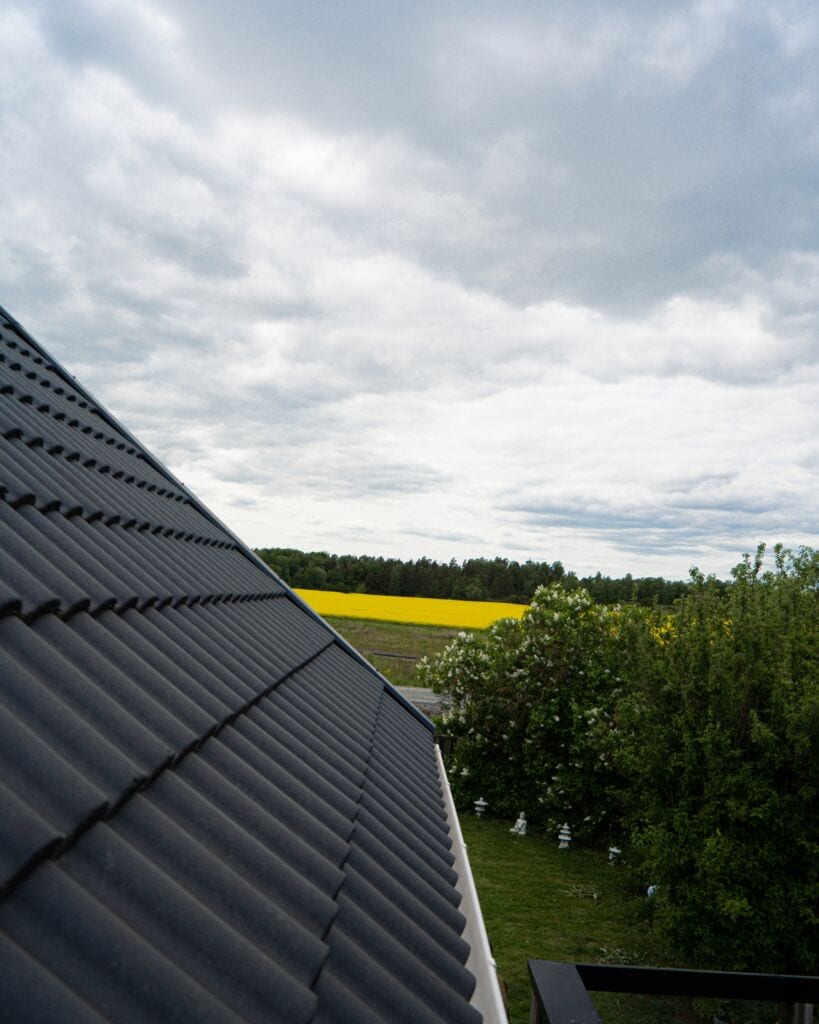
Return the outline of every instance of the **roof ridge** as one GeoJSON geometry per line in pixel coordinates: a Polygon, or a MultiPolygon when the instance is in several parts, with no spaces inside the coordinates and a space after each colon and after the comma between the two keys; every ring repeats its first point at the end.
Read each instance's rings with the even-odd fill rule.
{"type": "Polygon", "coordinates": [[[190,755],[195,753],[210,739],[219,735],[222,731],[247,714],[263,700],[271,695],[280,685],[305,668],[337,643],[332,637],[326,644],[251,698],[177,753],[160,764],[155,771],[130,785],[114,801],[109,801],[97,808],[72,831],[61,840],[56,840],[39,851],[14,874],[0,889],[0,905],[46,860],[57,861],[78,843],[80,839],[98,823],[110,821],[136,794],[149,790],[155,781],[169,771],[173,770],[190,755]]]}

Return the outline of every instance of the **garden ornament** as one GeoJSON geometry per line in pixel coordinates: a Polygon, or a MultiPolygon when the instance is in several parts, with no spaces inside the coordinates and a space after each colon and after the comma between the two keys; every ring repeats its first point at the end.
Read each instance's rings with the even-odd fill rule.
{"type": "Polygon", "coordinates": [[[513,827],[509,830],[511,834],[522,836],[526,835],[527,824],[525,812],[521,811],[519,817],[516,821],[513,827]]]}
{"type": "Polygon", "coordinates": [[[571,839],[571,832],[568,824],[564,822],[559,831],[559,849],[567,849],[570,847],[571,839]]]}
{"type": "Polygon", "coordinates": [[[474,802],[475,812],[478,817],[482,817],[485,811],[489,804],[481,797],[474,802]]]}

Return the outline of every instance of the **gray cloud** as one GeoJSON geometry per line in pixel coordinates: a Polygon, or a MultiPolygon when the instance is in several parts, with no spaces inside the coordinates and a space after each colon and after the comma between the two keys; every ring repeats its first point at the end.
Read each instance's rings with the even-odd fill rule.
{"type": "Polygon", "coordinates": [[[819,17],[811,5],[722,2],[567,6],[498,5],[246,4],[229,17],[215,0],[60,5],[46,0],[0,12],[0,179],[6,199],[0,233],[0,300],[250,542],[444,556],[501,553],[561,560],[573,569],[684,573],[693,560],[725,572],[735,554],[760,538],[816,541],[819,362],[819,250],[815,239],[819,17]]]}
{"type": "Polygon", "coordinates": [[[418,6],[414,5],[312,5],[307,14],[287,4],[245,5],[241,16],[226,23],[220,5],[177,0],[168,7],[185,20],[184,45],[207,65],[213,105],[239,104],[259,111],[290,110],[335,132],[376,132],[408,139],[446,170],[435,179],[479,200],[483,230],[467,257],[444,236],[413,240],[424,261],[470,285],[495,290],[519,304],[551,297],[620,309],[639,309],[695,284],[703,257],[731,252],[753,266],[773,252],[814,247],[813,218],[803,214],[812,197],[816,148],[815,116],[817,15],[809,4],[794,4],[784,16],[779,5],[722,3],[575,6],[541,9],[521,3],[514,13],[491,4],[418,6]]]}

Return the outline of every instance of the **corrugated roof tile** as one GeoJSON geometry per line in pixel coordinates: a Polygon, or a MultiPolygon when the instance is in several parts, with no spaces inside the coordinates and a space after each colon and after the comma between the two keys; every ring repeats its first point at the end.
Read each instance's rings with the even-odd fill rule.
{"type": "MultiPolygon", "coordinates": [[[[8,584],[17,590],[23,603],[22,614],[28,616],[57,606],[67,615],[78,609],[90,606],[91,602],[100,603],[107,597],[103,588],[90,580],[88,590],[82,587],[82,578],[79,583],[64,571],[66,563],[60,556],[58,565],[51,560],[48,553],[41,553],[26,533],[26,525],[17,512],[4,503],[0,501],[0,547],[4,552],[3,575],[8,584]]],[[[110,598],[110,603],[114,603],[115,598],[110,598]]]]}
{"type": "MultiPolygon", "coordinates": [[[[351,906],[345,902],[345,928],[337,923],[328,939],[331,945],[330,956],[317,987],[319,996],[323,995],[322,980],[329,976],[339,980],[382,1021],[388,1021],[392,1024],[478,1024],[482,1017],[465,1000],[448,991],[444,1005],[433,1005],[424,1001],[430,979],[428,973],[417,962],[413,963],[392,946],[386,933],[376,925],[369,934],[384,941],[374,950],[362,948],[349,933],[350,928],[359,924],[358,935],[368,936],[367,923],[355,918],[351,906]],[[411,971],[408,977],[402,967],[411,971]]],[[[325,1017],[323,1000],[315,1021],[333,1020],[332,1011],[325,1017]]],[[[446,987],[436,987],[436,997],[446,987]]]]}
{"type": "Polygon", "coordinates": [[[314,853],[264,811],[240,799],[224,804],[220,798],[225,792],[234,795],[229,786],[213,785],[218,776],[206,770],[197,772],[191,760],[192,771],[173,770],[162,775],[138,800],[147,801],[172,819],[194,839],[221,858],[226,864],[274,901],[282,912],[292,917],[317,936],[324,936],[337,910],[334,897],[345,876],[338,867],[316,858],[314,853]],[[315,866],[309,879],[302,869],[302,861],[306,856],[315,866]]]}
{"type": "MultiPolygon", "coordinates": [[[[141,935],[107,903],[107,898],[122,897],[129,878],[118,892],[101,864],[90,883],[91,891],[67,875],[62,868],[47,862],[38,870],[36,885],[27,884],[0,908],[0,931],[5,930],[14,941],[108,1021],[126,1024],[154,1024],[158,1021],[192,1020],[214,1024],[246,1018],[233,1004],[245,1001],[241,983],[228,987],[226,1003],[213,988],[224,989],[232,962],[219,964],[210,959],[213,986],[202,983],[149,938],[141,935]]],[[[309,1021],[315,1007],[316,997],[303,986],[287,985],[285,990],[292,998],[283,1000],[272,993],[279,1020],[309,1021]]],[[[201,931],[205,942],[210,931],[210,921],[201,931]]],[[[269,1008],[266,1023],[275,1017],[269,1008]]],[[[147,886],[143,891],[145,898],[151,899],[147,886]]]]}
{"type": "Polygon", "coordinates": [[[42,1024],[46,1021],[58,1021],[62,1024],[105,1024],[106,1018],[97,1013],[93,1008],[46,968],[41,961],[27,952],[0,932],[0,959],[4,963],[3,985],[0,989],[0,1019],[18,1024],[42,1024]]]}

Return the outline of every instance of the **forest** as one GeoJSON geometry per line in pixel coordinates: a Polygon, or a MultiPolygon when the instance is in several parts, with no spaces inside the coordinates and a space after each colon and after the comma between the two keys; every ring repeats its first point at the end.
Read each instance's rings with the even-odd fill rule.
{"type": "Polygon", "coordinates": [[[603,604],[624,603],[670,606],[688,591],[688,581],[671,581],[658,577],[631,577],[613,578],[598,573],[593,576],[580,577],[564,568],[561,562],[516,561],[499,557],[440,562],[426,558],[404,561],[396,558],[330,554],[326,552],[308,552],[287,548],[262,548],[255,551],[290,587],[413,597],[496,601],[529,604],[538,586],[559,582],[568,590],[584,588],[596,602],[603,604]]]}

